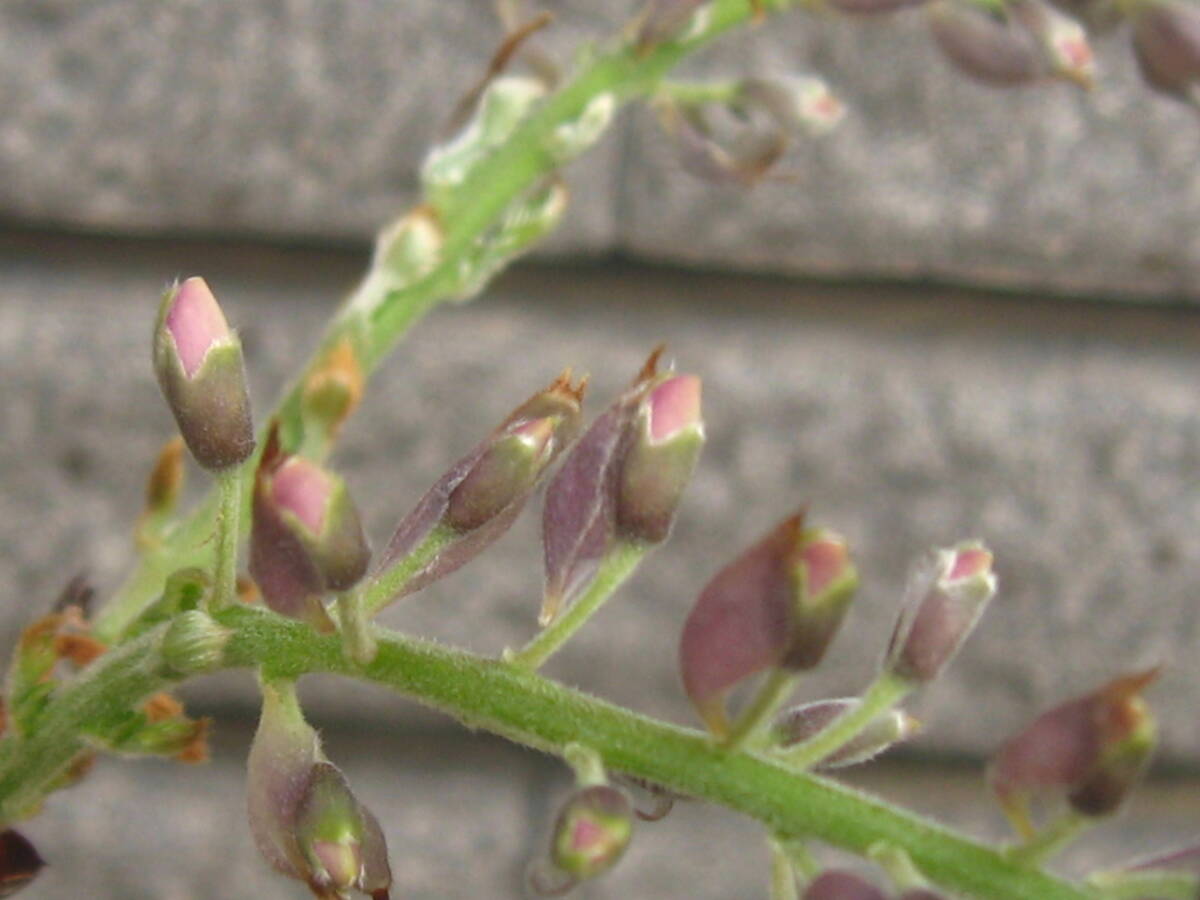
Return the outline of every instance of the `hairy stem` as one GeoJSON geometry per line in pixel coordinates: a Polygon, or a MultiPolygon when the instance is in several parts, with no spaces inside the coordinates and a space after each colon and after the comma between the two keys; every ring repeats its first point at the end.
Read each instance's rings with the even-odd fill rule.
{"type": "MultiPolygon", "coordinates": [[[[265,611],[236,606],[218,613],[217,620],[233,632],[225,651],[224,667],[262,668],[264,678],[294,678],[306,673],[324,672],[355,677],[383,685],[448,714],[473,728],[481,728],[533,748],[562,756],[568,743],[579,742],[597,753],[609,769],[651,780],[681,794],[727,807],[759,820],[773,834],[806,835],[859,854],[881,840],[903,850],[926,877],[947,889],[987,900],[1091,900],[1097,893],[1007,859],[1004,853],[835,782],[792,770],[771,759],[744,751],[728,752],[714,745],[707,734],[648,718],[503,662],[403,636],[380,637],[376,659],[365,668],[346,656],[339,635],[318,635],[310,626],[265,611]]],[[[10,736],[0,743],[0,820],[10,822],[29,809],[82,747],[81,734],[102,729],[107,721],[168,684],[159,655],[162,627],[103,656],[55,695],[32,736],[10,736]]]]}
{"type": "Polygon", "coordinates": [[[210,611],[216,612],[233,604],[236,596],[237,564],[240,528],[239,524],[242,492],[242,483],[237,470],[231,469],[217,474],[218,509],[216,523],[214,574],[214,587],[210,611]]]}

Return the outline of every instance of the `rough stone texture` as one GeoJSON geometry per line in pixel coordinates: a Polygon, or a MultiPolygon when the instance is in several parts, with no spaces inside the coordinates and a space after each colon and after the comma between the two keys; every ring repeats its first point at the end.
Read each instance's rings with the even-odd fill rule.
{"type": "MultiPolygon", "coordinates": [[[[291,238],[363,238],[400,213],[415,194],[417,168],[458,100],[481,75],[501,33],[487,3],[301,2],[107,2],[19,0],[0,9],[0,171],[0,215],[108,231],[267,234],[291,238]]],[[[552,246],[561,251],[590,251],[610,245],[617,144],[608,140],[595,150],[586,179],[573,183],[576,209],[552,246]]],[[[559,27],[540,44],[549,50],[573,46],[604,27],[586,2],[558,3],[559,27]]]]}
{"type": "MultiPolygon", "coordinates": [[[[882,22],[848,22],[798,12],[724,41],[691,72],[721,75],[811,68],[826,75],[853,110],[839,132],[800,147],[783,168],[794,177],[746,195],[696,182],[681,174],[648,113],[625,119],[571,178],[576,203],[548,251],[599,254],[616,249],[642,257],[790,272],[945,278],[1103,294],[1200,296],[1200,183],[1193,176],[1195,121],[1187,110],[1140,87],[1122,36],[1101,43],[1102,85],[1088,97],[1063,85],[1030,92],[990,91],[955,75],[937,56],[916,12],[882,22]]],[[[365,238],[412,199],[415,168],[453,103],[477,76],[495,43],[496,28],[484,2],[198,2],[15,0],[0,7],[0,217],[120,232],[259,233],[284,238],[365,238]]],[[[577,0],[545,3],[559,18],[541,44],[558,51],[609,33],[638,6],[633,0],[597,5],[577,0]]]]}
{"type": "Polygon", "coordinates": [[[1139,81],[1123,34],[1098,42],[1102,80],[1091,94],[1062,84],[1034,90],[994,90],[956,74],[940,57],[918,11],[864,23],[832,17],[788,16],[771,25],[769,35],[742,33],[722,42],[687,71],[715,77],[750,67],[760,74],[815,69],[851,107],[845,121],[828,136],[802,142],[779,167],[785,181],[764,183],[751,192],[706,184],[677,174],[672,150],[651,114],[633,116],[627,157],[638,162],[622,169],[622,238],[636,255],[706,266],[816,274],[952,279],[1003,286],[1038,286],[1093,296],[1173,294],[1195,297],[1200,289],[1200,244],[1194,224],[1200,216],[1200,184],[1192,176],[1196,124],[1190,110],[1151,94],[1139,81]]]}
{"type": "MultiPolygon", "coordinates": [[[[518,402],[568,364],[593,374],[592,411],[628,381],[649,347],[666,337],[682,368],[704,376],[710,440],[670,545],[656,552],[630,584],[547,668],[552,675],[654,714],[692,721],[675,676],[675,645],[692,597],[728,555],[807,499],[815,520],[848,534],[865,578],[861,597],[822,671],[803,686],[804,695],[849,694],[867,683],[890,628],[909,558],[931,546],[980,535],[996,550],[1002,592],[950,674],[916,702],[928,729],[921,746],[951,753],[984,754],[1035,711],[1126,669],[1164,658],[1172,663],[1154,695],[1168,757],[1193,765],[1200,760],[1200,665],[1195,581],[1200,549],[1193,536],[1200,506],[1193,482],[1200,459],[1200,422],[1195,411],[1200,335],[1189,312],[1057,304],[956,293],[799,286],[778,280],[676,275],[629,268],[533,270],[515,274],[474,305],[444,309],[420,325],[382,371],[337,455],[378,544],[439,472],[518,402]]],[[[11,600],[0,608],[2,643],[80,567],[90,568],[104,594],[113,589],[130,558],[129,526],[138,512],[143,475],[171,427],[146,363],[150,317],[162,281],[178,273],[204,272],[242,330],[260,413],[313,339],[331,300],[352,283],[358,256],[197,245],[8,238],[0,246],[0,469],[0,580],[11,600]]],[[[388,624],[493,653],[530,637],[541,584],[536,518],[528,515],[483,560],[386,612],[388,624]]],[[[313,708],[338,721],[440,720],[377,691],[325,681],[313,708]]],[[[243,710],[254,707],[248,680],[227,675],[199,685],[198,694],[243,710]]]]}

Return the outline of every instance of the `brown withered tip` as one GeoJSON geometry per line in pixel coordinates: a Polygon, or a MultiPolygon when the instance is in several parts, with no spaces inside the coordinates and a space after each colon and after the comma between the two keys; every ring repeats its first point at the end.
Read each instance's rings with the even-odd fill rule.
{"type": "MultiPolygon", "coordinates": [[[[88,616],[95,592],[86,573],[81,572],[73,575],[63,588],[52,607],[52,613],[57,614],[65,613],[68,609],[73,607],[79,610],[80,615],[84,618],[88,616]]],[[[180,438],[180,448],[182,443],[180,438]]]]}
{"type": "Polygon", "coordinates": [[[655,378],[658,373],[658,365],[662,356],[666,352],[666,342],[661,342],[653,349],[631,384],[632,388],[641,385],[655,378]]]}
{"type": "Polygon", "coordinates": [[[210,758],[208,742],[208,736],[213,722],[212,718],[204,717],[195,721],[183,747],[175,754],[174,759],[187,764],[198,764],[207,763],[210,758]]]}
{"type": "Polygon", "coordinates": [[[77,667],[83,669],[107,650],[107,645],[88,635],[71,633],[60,634],[55,635],[54,642],[54,653],[57,658],[68,660],[77,667]]]}
{"type": "Polygon", "coordinates": [[[185,446],[182,435],[176,435],[164,443],[148,478],[145,487],[145,504],[148,509],[157,509],[172,501],[181,486],[183,475],[183,457],[185,446]]]}
{"type": "Polygon", "coordinates": [[[573,370],[567,366],[548,387],[546,392],[562,394],[570,398],[578,405],[582,405],[590,377],[586,375],[581,376],[577,385],[573,385],[573,370]]]}
{"type": "Polygon", "coordinates": [[[178,699],[166,692],[160,692],[153,695],[143,703],[142,710],[146,717],[148,722],[154,723],[184,715],[184,708],[178,699]]]}
{"type": "Polygon", "coordinates": [[[1137,727],[1144,715],[1140,707],[1136,702],[1142,691],[1159,678],[1164,667],[1161,663],[1146,670],[1118,677],[1102,687],[1095,696],[1103,702],[1099,705],[1104,715],[1098,724],[1104,737],[1120,739],[1137,727]]]}
{"type": "Polygon", "coordinates": [[[44,861],[30,842],[18,832],[10,828],[0,833],[0,897],[12,896],[30,883],[45,865],[44,861]]]}
{"type": "Polygon", "coordinates": [[[280,423],[278,417],[274,417],[269,423],[263,449],[256,473],[256,481],[260,473],[267,473],[278,467],[288,455],[283,449],[280,434],[280,423]]]}

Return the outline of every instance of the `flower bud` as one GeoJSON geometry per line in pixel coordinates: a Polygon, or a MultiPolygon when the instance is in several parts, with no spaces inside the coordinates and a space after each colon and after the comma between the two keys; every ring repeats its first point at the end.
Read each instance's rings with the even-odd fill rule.
{"type": "Polygon", "coordinates": [[[667,538],[684,490],[692,474],[705,438],[700,408],[701,382],[695,375],[670,376],[647,391],[640,403],[631,431],[631,441],[622,461],[616,501],[616,532],[623,537],[647,543],[659,543],[667,538]]]}
{"type": "Polygon", "coordinates": [[[1002,746],[989,765],[987,782],[1019,830],[1032,832],[1026,811],[1028,800],[1035,795],[1064,793],[1073,809],[1086,816],[1104,816],[1116,810],[1140,775],[1154,746],[1156,730],[1153,716],[1139,693],[1158,676],[1158,669],[1154,669],[1117,678],[1093,692],[1045,712],[1002,746]]]}
{"type": "Polygon", "coordinates": [[[1042,0],[1010,0],[1011,15],[1038,40],[1049,75],[1071,82],[1088,90],[1094,85],[1095,65],[1093,53],[1084,28],[1075,20],[1042,0]]]}
{"type": "MultiPolygon", "coordinates": [[[[920,727],[919,722],[903,710],[893,709],[885,712],[840,748],[817,764],[817,769],[829,769],[854,765],[870,760],[886,750],[916,734],[920,727]]],[[[784,711],[777,716],[773,728],[774,741],[781,747],[786,748],[803,742],[813,737],[842,715],[862,704],[858,697],[821,700],[800,705],[784,711]]]]}
{"type": "Polygon", "coordinates": [[[550,854],[551,863],[578,881],[590,879],[606,872],[616,864],[624,853],[632,836],[633,810],[628,796],[620,789],[607,785],[592,785],[575,791],[561,808],[554,826],[550,854]]]}
{"type": "Polygon", "coordinates": [[[188,676],[209,671],[219,665],[224,649],[232,634],[230,630],[219,625],[206,613],[197,608],[179,614],[172,620],[164,637],[161,649],[163,661],[172,673],[181,676],[188,676]]]}
{"type": "Polygon", "coordinates": [[[205,280],[194,276],[168,290],[162,300],[154,335],[153,357],[157,379],[189,449],[202,468],[219,471],[248,459],[255,445],[240,342],[228,326],[222,312],[205,280]]]}
{"type": "Polygon", "coordinates": [[[803,896],[803,900],[886,900],[886,896],[871,883],[848,871],[831,869],[824,872],[811,882],[803,896]]]}
{"type": "Polygon", "coordinates": [[[305,882],[318,898],[344,897],[353,889],[378,900],[387,899],[391,881],[385,840],[376,818],[355,798],[341,772],[324,758],[316,734],[304,720],[291,685],[264,684],[262,717],[248,759],[247,795],[250,826],[256,844],[267,862],[280,873],[305,882]]]}
{"type": "Polygon", "coordinates": [[[249,568],[268,607],[284,615],[308,620],[322,631],[329,629],[329,621],[320,597],[331,591],[343,591],[355,585],[367,569],[370,553],[355,506],[341,478],[306,459],[274,453],[264,454],[255,480],[249,568]]]}
{"type": "Polygon", "coordinates": [[[718,573],[702,591],[685,624],[680,644],[680,663],[685,690],[710,729],[720,736],[728,730],[723,698],[740,681],[765,670],[778,667],[801,671],[815,667],[821,660],[843,618],[858,581],[842,539],[820,529],[804,529],[802,512],[785,520],[718,573]]]}
{"type": "Polygon", "coordinates": [[[644,52],[663,42],[677,38],[685,29],[704,0],[649,0],[645,10],[642,14],[637,39],[637,47],[644,52]]]}
{"type": "Polygon", "coordinates": [[[900,614],[890,641],[884,668],[897,677],[918,684],[933,680],[954,657],[978,621],[987,603],[996,592],[996,579],[992,569],[992,555],[980,543],[968,541],[949,549],[938,550],[918,562],[910,576],[900,614]]]}
{"type": "Polygon", "coordinates": [[[546,579],[542,621],[547,621],[588,584],[606,555],[621,541],[648,544],[660,543],[668,536],[680,498],[693,469],[704,438],[700,409],[700,379],[656,371],[661,347],[655,350],[630,388],[596,418],[571,451],[547,489],[542,521],[546,579]]]}
{"type": "Polygon", "coordinates": [[[585,382],[572,386],[569,371],[513,411],[489,436],[450,468],[423,496],[414,509],[402,520],[381,558],[380,572],[401,562],[438,528],[447,533],[447,543],[434,558],[401,586],[396,598],[410,594],[466,564],[507,531],[543,475],[577,431],[585,382]]]}
{"type": "Polygon", "coordinates": [[[1200,106],[1200,6],[1181,0],[1152,0],[1137,6],[1133,21],[1133,47],[1143,78],[1155,90],[1195,106],[1200,106]]]}
{"type": "Polygon", "coordinates": [[[1008,86],[1030,83],[1049,77],[1059,77],[1085,87],[1091,87],[1093,72],[1093,56],[1084,31],[1078,23],[1039,0],[1013,0],[988,6],[971,0],[936,0],[927,7],[929,24],[936,43],[950,61],[966,74],[978,80],[995,85],[1008,86]]]}
{"type": "MultiPolygon", "coordinates": [[[[740,83],[737,107],[762,109],[783,131],[791,133],[824,134],[836,126],[845,116],[845,106],[832,92],[823,79],[808,74],[768,78],[747,78],[740,83]]],[[[907,4],[924,0],[899,0],[907,4]]],[[[849,4],[857,0],[840,0],[849,4]]]]}
{"type": "Polygon", "coordinates": [[[23,835],[11,828],[0,832],[0,897],[13,896],[33,881],[45,864],[35,848],[23,835]]]}

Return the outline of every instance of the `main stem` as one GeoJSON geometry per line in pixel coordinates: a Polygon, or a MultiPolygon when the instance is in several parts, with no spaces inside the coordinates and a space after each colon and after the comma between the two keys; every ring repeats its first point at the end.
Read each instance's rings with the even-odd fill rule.
{"type": "MultiPolygon", "coordinates": [[[[326,672],[373,681],[443,711],[474,728],[481,728],[533,748],[561,756],[573,741],[593,749],[608,768],[650,780],[679,793],[730,808],[759,820],[772,834],[809,836],[861,855],[880,840],[905,851],[925,876],[949,890],[988,900],[1095,900],[1098,894],[1035,869],[1013,864],[1003,853],[857,791],[816,776],[796,772],[768,758],[745,751],[729,752],[715,745],[706,734],[651,719],[499,661],[403,636],[380,637],[376,659],[365,668],[346,656],[339,636],[318,634],[307,625],[265,611],[236,606],[218,614],[217,620],[232,631],[223,666],[261,668],[265,678],[294,678],[309,672],[326,672]]],[[[56,694],[32,737],[9,736],[0,743],[0,824],[11,822],[34,803],[83,746],[81,735],[99,730],[117,714],[172,683],[160,664],[162,627],[104,656],[56,694]]]]}

